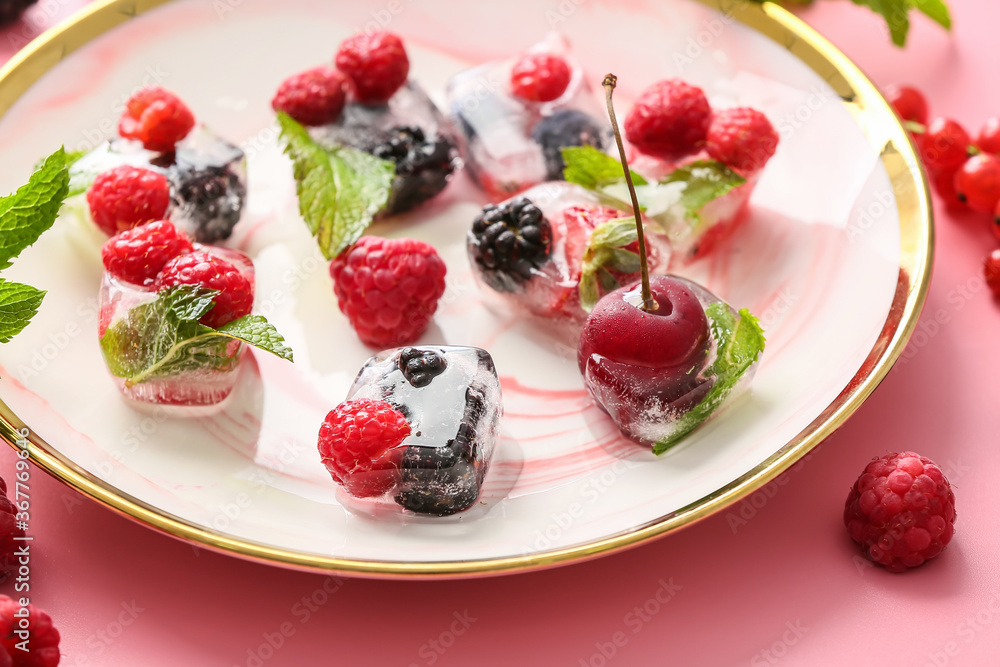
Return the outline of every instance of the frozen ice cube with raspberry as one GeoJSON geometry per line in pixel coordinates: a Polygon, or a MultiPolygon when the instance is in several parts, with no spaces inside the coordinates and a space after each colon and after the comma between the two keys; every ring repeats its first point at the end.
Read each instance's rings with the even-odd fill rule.
{"type": "Polygon", "coordinates": [[[470,508],[478,498],[499,437],[499,423],[502,413],[501,390],[491,356],[483,349],[460,346],[423,346],[391,349],[372,357],[362,368],[345,401],[328,414],[320,430],[318,447],[323,461],[334,480],[354,497],[392,499],[396,504],[415,513],[444,516],[470,508]]]}
{"type": "MultiPolygon", "coordinates": [[[[637,279],[639,268],[634,218],[630,212],[604,205],[597,195],[579,186],[563,182],[552,182],[538,185],[500,204],[488,204],[475,219],[467,236],[467,249],[473,272],[491,307],[505,313],[529,316],[535,324],[574,349],[588,310],[602,293],[637,279]]],[[[654,226],[644,225],[650,272],[664,272],[669,262],[671,251],[665,237],[654,226]]]]}
{"type": "Polygon", "coordinates": [[[448,108],[458,127],[468,172],[491,196],[500,199],[547,180],[560,180],[563,176],[562,147],[587,145],[603,149],[611,144],[610,127],[582,69],[570,54],[567,40],[557,33],[553,33],[525,52],[504,60],[487,63],[461,72],[450,80],[447,90],[448,108]]]}
{"type": "Polygon", "coordinates": [[[242,150],[201,125],[196,125],[190,111],[175,95],[154,87],[141,90],[131,98],[119,126],[120,136],[101,144],[81,157],[71,168],[71,193],[87,193],[86,202],[77,200],[76,210],[81,217],[90,219],[108,235],[154,220],[168,217],[194,240],[201,243],[219,243],[231,235],[244,210],[247,192],[245,156],[242,150]],[[167,210],[160,210],[162,184],[147,176],[144,180],[134,176],[137,169],[166,181],[167,210]],[[153,200],[157,210],[152,212],[142,210],[146,200],[153,200]],[[128,180],[126,166],[132,167],[132,178],[128,180]]]}

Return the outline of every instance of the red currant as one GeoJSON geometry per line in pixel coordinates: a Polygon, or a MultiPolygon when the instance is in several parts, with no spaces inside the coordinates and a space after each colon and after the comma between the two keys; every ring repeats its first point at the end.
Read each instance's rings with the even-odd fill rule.
{"type": "Polygon", "coordinates": [[[992,117],[986,121],[980,130],[975,142],[976,146],[980,148],[985,153],[1000,155],[1000,117],[992,117]]]}
{"type": "Polygon", "coordinates": [[[963,201],[973,210],[983,212],[993,212],[1000,200],[1000,158],[987,154],[979,154],[968,159],[956,173],[955,178],[955,188],[958,198],[963,201]]]}
{"type": "Polygon", "coordinates": [[[932,171],[929,175],[934,190],[945,204],[950,208],[955,207],[962,207],[963,203],[958,197],[955,187],[955,179],[956,173],[953,169],[939,172],[932,171]]]}
{"type": "Polygon", "coordinates": [[[968,157],[968,147],[970,143],[970,138],[967,132],[955,121],[943,118],[936,118],[928,125],[926,134],[922,145],[924,162],[928,168],[937,171],[943,171],[959,169],[968,157]]]}
{"type": "Polygon", "coordinates": [[[926,125],[928,116],[928,105],[923,94],[913,87],[891,85],[885,89],[885,96],[903,120],[912,121],[926,125]]]}
{"type": "Polygon", "coordinates": [[[992,291],[996,296],[1000,296],[1000,249],[996,249],[987,256],[984,265],[984,276],[987,284],[992,291]]]}
{"type": "Polygon", "coordinates": [[[993,226],[992,224],[993,231],[996,237],[1000,240],[1000,203],[999,201],[996,209],[995,209],[994,213],[993,226]]]}

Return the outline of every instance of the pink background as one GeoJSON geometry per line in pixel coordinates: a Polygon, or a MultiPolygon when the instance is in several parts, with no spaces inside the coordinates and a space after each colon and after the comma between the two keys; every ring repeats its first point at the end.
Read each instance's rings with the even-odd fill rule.
{"type": "MultiPolygon", "coordinates": [[[[63,665],[97,665],[109,667],[379,665],[665,665],[993,665],[1000,650],[1000,532],[996,529],[993,470],[1000,468],[1000,354],[1000,306],[980,280],[983,256],[998,245],[985,215],[947,212],[936,200],[938,246],[932,285],[918,336],[872,398],[809,458],[746,501],[681,532],[627,552],[549,571],[500,578],[447,582],[339,580],[258,565],[204,551],[147,530],[83,498],[37,470],[32,472],[32,600],[50,613],[62,634],[63,665]],[[869,458],[897,449],[912,449],[941,463],[955,486],[959,516],[955,541],[936,562],[900,577],[866,566],[848,540],[840,518],[847,490],[869,458]]],[[[984,118],[1000,112],[995,63],[1000,7],[995,0],[950,0],[956,24],[952,36],[916,17],[907,50],[893,49],[878,18],[844,0],[804,10],[802,16],[855,60],[879,84],[909,82],[925,90],[935,113],[954,117],[974,132],[984,118]]],[[[0,33],[0,61],[9,57],[20,44],[85,3],[80,0],[43,0],[22,22],[0,33]]],[[[11,480],[15,453],[0,449],[0,474],[11,480]]],[[[0,592],[13,594],[11,581],[0,592]]]]}

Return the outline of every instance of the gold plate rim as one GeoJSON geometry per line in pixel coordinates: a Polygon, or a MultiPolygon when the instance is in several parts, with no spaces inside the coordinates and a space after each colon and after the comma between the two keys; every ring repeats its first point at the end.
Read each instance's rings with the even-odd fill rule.
{"type": "MultiPolygon", "coordinates": [[[[880,158],[890,178],[900,214],[900,271],[896,292],[882,331],[859,371],[828,407],[780,450],[746,474],[698,501],[632,530],[592,542],[538,554],[466,561],[410,562],[349,560],[275,548],[210,530],[160,510],[112,486],[73,463],[24,425],[0,398],[0,438],[16,449],[26,449],[34,462],[57,479],[116,512],[166,534],[199,546],[249,560],[296,569],[373,578],[450,578],[488,576],[534,570],[581,561],[627,549],[695,523],[761,488],[822,442],[860,406],[889,372],[914,330],[927,295],[933,256],[933,218],[926,178],[908,134],[875,85],[838,49],[794,15],[769,1],[759,5],[742,0],[697,0],[768,36],[820,75],[851,109],[873,146],[880,147],[880,158]]],[[[0,118],[37,79],[80,46],[136,16],[171,0],[97,0],[34,40],[0,69],[0,118]]]]}

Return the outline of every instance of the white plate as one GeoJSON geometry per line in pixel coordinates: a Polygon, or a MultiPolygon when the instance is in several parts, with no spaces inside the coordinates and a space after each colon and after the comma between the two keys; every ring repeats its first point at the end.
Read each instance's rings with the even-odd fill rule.
{"type": "Polygon", "coordinates": [[[0,98],[10,99],[51,66],[0,120],[0,145],[5,146],[0,188],[4,193],[24,181],[36,160],[62,143],[73,149],[90,146],[112,134],[126,96],[139,85],[157,82],[181,95],[201,121],[244,146],[249,158],[249,210],[231,243],[256,259],[258,309],[274,322],[295,350],[295,365],[256,352],[244,368],[235,400],[218,417],[182,419],[138,411],[121,400],[105,370],[96,339],[96,301],[101,272],[97,241],[66,216],[4,275],[49,290],[40,313],[24,334],[0,349],[3,434],[28,424],[34,459],[59,478],[117,510],[173,535],[257,560],[376,576],[469,574],[531,568],[586,557],[640,542],[695,520],[748,493],[782,471],[841,423],[882,379],[911,330],[926,291],[931,229],[925,185],[905,134],[875,89],[841,54],[777,7],[732,6],[737,18],[686,0],[651,3],[421,2],[177,0],[127,20],[123,0],[96,5],[11,63],[0,81],[0,98]],[[482,307],[463,251],[463,235],[483,200],[463,177],[432,205],[375,231],[414,237],[433,242],[447,262],[449,287],[424,343],[470,344],[490,349],[502,379],[505,407],[502,440],[479,506],[449,519],[420,518],[395,511],[349,512],[318,458],[314,439],[324,414],[343,398],[355,373],[372,351],[360,344],[337,308],[325,264],[296,214],[290,166],[278,149],[269,100],[282,78],[330,59],[341,38],[380,21],[405,37],[415,77],[439,98],[448,76],[464,67],[526,48],[553,26],[569,35],[584,66],[596,82],[607,70],[619,74],[619,115],[639,90],[660,77],[680,76],[703,87],[715,106],[750,105],[770,115],[783,139],[753,196],[751,218],[714,256],[684,272],[731,302],[761,316],[769,343],[750,393],[661,459],[624,439],[584,392],[576,366],[523,324],[498,320],[482,307]],[[60,55],[91,40],[56,65],[60,55]]]}

